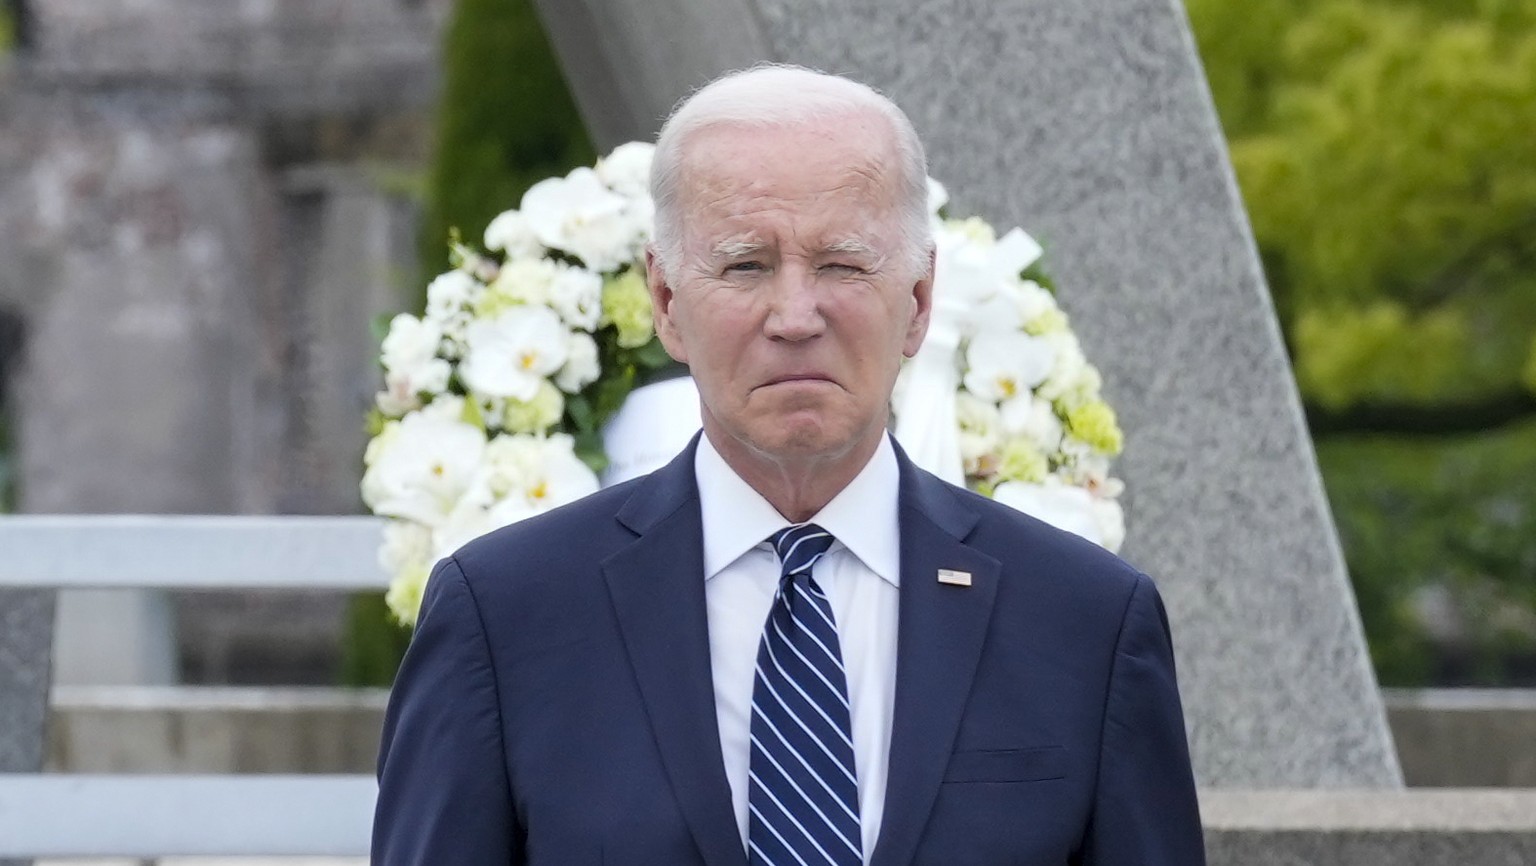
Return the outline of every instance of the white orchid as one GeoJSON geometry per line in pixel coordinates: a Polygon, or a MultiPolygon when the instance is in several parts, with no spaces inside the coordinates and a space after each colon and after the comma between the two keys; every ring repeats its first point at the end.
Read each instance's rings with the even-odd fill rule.
{"type": "Polygon", "coordinates": [[[544,438],[526,435],[502,435],[492,441],[486,455],[491,489],[499,498],[519,502],[530,509],[543,510],[570,502],[596,491],[600,485],[596,476],[575,454],[573,438],[565,434],[555,434],[544,438]]]}
{"type": "Polygon", "coordinates": [[[1001,443],[1002,419],[994,402],[981,399],[964,390],[956,392],[956,419],[958,423],[960,452],[965,472],[969,474],[979,474],[982,462],[990,455],[995,453],[1001,443]]]}
{"type": "Polygon", "coordinates": [[[946,223],[935,235],[937,255],[935,284],[943,290],[935,293],[936,315],[950,314],[962,317],[961,332],[969,335],[986,328],[1017,330],[1023,325],[1020,273],[1040,257],[1041,247],[1022,230],[1014,229],[1000,239],[993,240],[989,234],[969,229],[967,224],[946,223]]]}
{"type": "Polygon", "coordinates": [[[537,394],[540,381],[556,372],[565,364],[568,351],[568,331],[556,313],[546,306],[512,306],[492,319],[475,320],[466,332],[467,351],[460,368],[460,377],[470,389],[488,395],[528,401],[537,394]]]}
{"type": "Polygon", "coordinates": [[[630,260],[636,227],[630,213],[629,200],[607,188],[592,168],[576,168],[564,178],[549,178],[535,184],[524,194],[520,210],[532,226],[540,242],[549,247],[567,252],[580,258],[586,266],[596,271],[614,270],[630,260]]]}
{"type": "Polygon", "coordinates": [[[460,270],[451,270],[438,276],[428,285],[426,310],[427,318],[439,323],[463,314],[484,290],[484,286],[471,275],[460,270]]]}
{"type": "Polygon", "coordinates": [[[518,258],[508,260],[499,270],[497,275],[480,298],[475,310],[479,316],[491,316],[509,306],[520,304],[533,305],[549,305],[551,291],[559,272],[559,264],[544,258],[518,258]]]}
{"type": "Polygon", "coordinates": [[[1059,478],[1051,476],[1043,483],[1008,481],[998,485],[993,492],[996,500],[1060,529],[1076,534],[1104,547],[1106,538],[1097,515],[1093,496],[1083,488],[1063,483],[1059,478]]]}
{"type": "Polygon", "coordinates": [[[381,359],[386,372],[386,391],[380,395],[381,411],[385,407],[400,410],[386,414],[401,414],[417,405],[418,395],[442,393],[448,386],[451,370],[448,362],[436,356],[443,339],[441,327],[431,319],[422,320],[407,314],[400,314],[393,319],[388,333],[382,344],[381,359]]]}
{"type": "Polygon", "coordinates": [[[473,425],[418,412],[387,424],[384,431],[370,443],[365,459],[367,466],[361,486],[364,501],[375,514],[406,519],[430,526],[438,525],[450,514],[475,483],[486,444],[483,433],[473,425]]]}
{"type": "Polygon", "coordinates": [[[532,224],[526,215],[516,210],[507,210],[496,216],[486,228],[483,238],[485,247],[493,251],[504,251],[509,258],[536,257],[543,253],[544,248],[532,224]]]}
{"type": "Polygon", "coordinates": [[[1027,392],[1001,402],[1000,413],[1003,429],[1010,435],[1026,437],[1048,453],[1056,451],[1061,444],[1063,433],[1063,426],[1050,401],[1035,396],[1027,392]]]}
{"type": "Polygon", "coordinates": [[[566,362],[554,378],[556,386],[566,393],[574,394],[579,392],[589,384],[597,380],[601,372],[597,343],[590,335],[582,332],[575,332],[569,335],[566,362]]]}
{"type": "Polygon", "coordinates": [[[429,567],[433,560],[433,531],[425,525],[405,520],[393,520],[386,523],[383,532],[383,541],[378,552],[378,560],[381,567],[392,574],[429,567]]]}
{"type": "Polygon", "coordinates": [[[441,327],[431,319],[419,319],[412,315],[401,313],[392,319],[388,332],[381,344],[381,358],[384,368],[391,371],[406,370],[425,365],[435,358],[442,338],[441,327]]]}
{"type": "Polygon", "coordinates": [[[583,268],[563,267],[558,270],[549,289],[549,304],[570,327],[589,332],[597,327],[602,315],[602,278],[597,274],[583,268]]]}
{"type": "Polygon", "coordinates": [[[1108,476],[1108,459],[1120,452],[1121,436],[1112,409],[1100,398],[1101,379],[1085,356],[1051,290],[1022,275],[1040,261],[1042,246],[1019,227],[1000,234],[983,218],[951,219],[938,214],[950,201],[944,185],[928,178],[928,203],[936,250],[933,308],[927,338],[917,355],[904,364],[893,394],[894,429],[908,453],[929,471],[1050,519],[1115,550],[1124,538],[1124,521],[1115,499],[1124,484],[1108,476]]]}
{"type": "Polygon", "coordinates": [[[967,354],[968,367],[963,380],[965,387],[981,399],[1001,402],[1029,392],[1043,382],[1053,369],[1055,350],[1048,341],[1017,331],[990,331],[979,334],[971,340],[967,354]]]}
{"type": "Polygon", "coordinates": [[[646,142],[629,142],[618,146],[606,157],[599,160],[595,170],[600,180],[616,193],[634,199],[649,197],[649,180],[655,146],[646,142]]]}

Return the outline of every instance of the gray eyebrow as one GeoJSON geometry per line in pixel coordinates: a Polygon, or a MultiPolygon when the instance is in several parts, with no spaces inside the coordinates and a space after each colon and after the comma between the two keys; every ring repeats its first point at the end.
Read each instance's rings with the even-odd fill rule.
{"type": "Polygon", "coordinates": [[[765,244],[755,241],[739,239],[725,239],[715,244],[711,249],[711,255],[716,258],[733,258],[759,252],[765,248],[765,244]]]}
{"type": "Polygon", "coordinates": [[[867,255],[878,258],[879,256],[875,249],[863,241],[857,238],[846,238],[830,244],[825,248],[825,252],[844,253],[858,255],[867,255]]]}

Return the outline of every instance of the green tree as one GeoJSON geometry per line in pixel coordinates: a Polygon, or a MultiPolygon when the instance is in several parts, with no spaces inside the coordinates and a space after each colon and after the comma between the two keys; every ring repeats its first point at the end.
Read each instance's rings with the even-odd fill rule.
{"type": "Polygon", "coordinates": [[[444,86],[438,113],[436,148],[422,239],[424,266],[431,275],[446,269],[448,232],[457,228],[466,239],[477,242],[490,221],[499,212],[517,206],[525,189],[537,180],[594,162],[594,153],[531,0],[459,0],[445,36],[444,86]]]}
{"type": "Polygon", "coordinates": [[[1426,0],[1187,0],[1304,398],[1379,671],[1389,683],[1443,676],[1489,681],[1521,674],[1494,661],[1536,657],[1536,557],[1519,539],[1536,536],[1536,494],[1511,469],[1536,466],[1536,136],[1536,0],[1489,0],[1459,5],[1426,0]],[[1436,661],[1433,639],[1456,644],[1451,662],[1436,661]]]}

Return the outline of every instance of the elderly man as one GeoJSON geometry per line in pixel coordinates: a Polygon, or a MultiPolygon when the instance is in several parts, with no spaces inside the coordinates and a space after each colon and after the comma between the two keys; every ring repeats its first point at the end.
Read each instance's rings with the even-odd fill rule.
{"type": "Polygon", "coordinates": [[[888,401],[902,358],[918,350],[930,315],[933,253],[927,224],[924,151],[898,107],[861,84],[793,67],[761,67],[719,79],[679,106],[661,132],[652,175],[658,231],[647,261],[657,330],[670,354],[690,366],[700,392],[704,433],[667,468],[472,542],[436,568],[390,707],[381,750],[375,864],[648,864],[900,866],[907,864],[1202,864],[1204,852],[1165,615],[1151,580],[1099,548],[925,474],[906,459],[887,434],[888,401]]]}

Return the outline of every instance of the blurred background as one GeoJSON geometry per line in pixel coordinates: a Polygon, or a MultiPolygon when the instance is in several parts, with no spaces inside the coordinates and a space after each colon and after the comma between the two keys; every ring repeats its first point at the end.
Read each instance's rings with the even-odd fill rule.
{"type": "MultiPolygon", "coordinates": [[[[411,0],[301,4],[214,4],[190,17],[168,0],[145,0],[127,20],[107,4],[0,0],[0,377],[0,509],[78,512],[121,510],[129,495],[168,512],[359,513],[356,490],[367,406],[377,385],[370,321],[420,304],[427,279],[445,267],[449,227],[473,240],[534,181],[595,159],[529,0],[411,0]],[[118,398],[134,385],[103,361],[137,310],[192,303],[201,355],[142,355],[151,372],[198,370],[196,386],[229,396],[233,422],[190,425],[230,444],[225,452],[188,454],[164,435],[198,408],[159,397],[148,406],[118,398]],[[87,422],[114,434],[116,486],[60,479],[58,449],[91,450],[72,431],[87,422]],[[43,320],[28,287],[61,274],[78,298],[64,320],[43,320]],[[79,352],[82,381],[34,381],[40,358],[79,352]],[[49,195],[106,201],[90,221],[49,218],[49,195]],[[61,405],[95,386],[110,425],[61,405]],[[69,113],[39,107],[60,86],[74,94],[69,113]],[[199,176],[225,185],[212,201],[191,188],[199,176]],[[189,489],[165,481],[169,469],[189,476],[189,489]],[[189,237],[191,223],[214,225],[206,237],[189,237]]],[[[1536,684],[1536,0],[1186,0],[1295,370],[1379,677],[1384,686],[1536,684]]],[[[387,685],[407,633],[387,623],[380,598],[182,595],[171,602],[182,682],[387,685]]],[[[154,342],[137,333],[134,352],[154,342]]]]}

